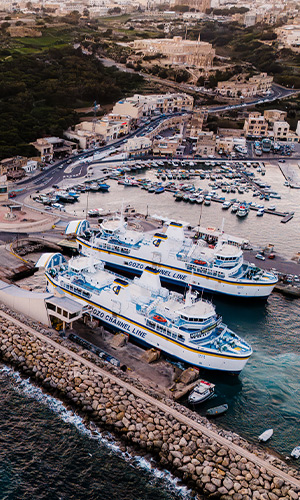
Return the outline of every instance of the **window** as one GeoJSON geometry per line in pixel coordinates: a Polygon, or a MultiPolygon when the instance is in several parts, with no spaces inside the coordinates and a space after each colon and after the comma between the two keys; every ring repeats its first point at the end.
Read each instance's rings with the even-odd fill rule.
{"type": "Polygon", "coordinates": [[[63,317],[68,318],[68,312],[64,310],[63,311],[63,317]]]}
{"type": "Polygon", "coordinates": [[[56,311],[56,306],[54,304],[48,303],[47,302],[47,307],[49,310],[56,311]]]}
{"type": "Polygon", "coordinates": [[[57,313],[61,315],[62,313],[62,312],[61,308],[57,307],[57,313]]]}

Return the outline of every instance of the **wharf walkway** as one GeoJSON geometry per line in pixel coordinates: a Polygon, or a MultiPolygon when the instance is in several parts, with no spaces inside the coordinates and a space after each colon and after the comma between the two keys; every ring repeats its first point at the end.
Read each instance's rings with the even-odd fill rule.
{"type": "Polygon", "coordinates": [[[17,326],[26,331],[53,349],[58,350],[84,365],[88,368],[99,374],[102,378],[106,377],[112,382],[127,390],[137,397],[162,411],[163,412],[174,417],[180,422],[210,438],[222,446],[224,446],[250,461],[259,468],[264,468],[293,487],[300,488],[300,480],[285,472],[253,453],[230,441],[216,432],[193,420],[175,409],[147,394],[128,383],[120,379],[114,375],[82,357],[43,334],[38,332],[32,328],[2,311],[0,311],[0,317],[13,323],[17,326]]]}

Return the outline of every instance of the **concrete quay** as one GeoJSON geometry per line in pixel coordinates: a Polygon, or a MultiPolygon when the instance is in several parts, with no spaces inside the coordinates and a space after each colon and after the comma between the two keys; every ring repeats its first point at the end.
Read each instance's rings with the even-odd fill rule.
{"type": "Polygon", "coordinates": [[[154,392],[118,369],[107,365],[93,354],[60,337],[55,331],[46,328],[1,306],[0,343],[0,355],[3,361],[12,364],[27,376],[30,375],[37,383],[61,396],[85,413],[99,426],[112,430],[122,437],[126,443],[146,450],[157,458],[162,466],[170,468],[187,483],[206,496],[223,500],[296,500],[300,498],[300,473],[277,458],[250,444],[233,432],[222,430],[190,410],[171,400],[160,397],[154,392]]]}

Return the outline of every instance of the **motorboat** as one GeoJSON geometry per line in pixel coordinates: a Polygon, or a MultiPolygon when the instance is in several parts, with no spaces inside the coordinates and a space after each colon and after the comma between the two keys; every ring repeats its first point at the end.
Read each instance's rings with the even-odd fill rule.
{"type": "Polygon", "coordinates": [[[291,455],[293,458],[298,459],[300,456],[300,446],[295,447],[292,451],[291,454],[291,455]]]}
{"type": "Polygon", "coordinates": [[[240,205],[238,211],[236,213],[237,216],[241,218],[243,218],[247,216],[249,212],[249,209],[244,205],[240,205]]]}
{"type": "Polygon", "coordinates": [[[204,380],[200,380],[191,392],[188,397],[188,403],[195,405],[203,403],[205,401],[213,396],[215,388],[215,384],[213,384],[204,380]]]}
{"type": "Polygon", "coordinates": [[[259,441],[264,442],[268,441],[272,436],[273,434],[273,429],[271,428],[263,432],[258,438],[259,441]]]}

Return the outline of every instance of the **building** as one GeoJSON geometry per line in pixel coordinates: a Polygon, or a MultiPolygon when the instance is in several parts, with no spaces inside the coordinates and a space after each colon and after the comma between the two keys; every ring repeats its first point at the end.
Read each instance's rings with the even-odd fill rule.
{"type": "Polygon", "coordinates": [[[138,156],[147,154],[152,148],[152,141],[150,138],[146,137],[140,137],[134,136],[136,137],[129,138],[124,146],[124,151],[127,153],[128,157],[138,156]]]}
{"type": "Polygon", "coordinates": [[[167,58],[163,61],[167,64],[186,66],[193,66],[197,68],[202,68],[206,69],[212,66],[215,55],[215,51],[210,43],[200,41],[200,35],[198,41],[183,40],[181,36],[175,36],[171,39],[151,39],[135,40],[133,43],[133,47],[135,51],[139,51],[146,55],[161,54],[167,58]]]}
{"type": "Polygon", "coordinates": [[[8,191],[7,176],[5,175],[1,175],[0,178],[0,202],[9,200],[8,199],[8,191]]]}
{"type": "Polygon", "coordinates": [[[64,131],[64,135],[69,139],[74,140],[78,143],[81,149],[89,149],[93,147],[102,145],[104,142],[103,136],[92,131],[84,129],[84,122],[75,125],[74,130],[70,129],[64,131]]]}
{"type": "Polygon", "coordinates": [[[22,167],[26,174],[29,174],[33,172],[37,169],[38,165],[38,161],[36,160],[28,160],[26,164],[22,167]]]}
{"type": "Polygon", "coordinates": [[[272,86],[273,80],[273,76],[268,76],[267,73],[260,73],[259,75],[255,75],[251,77],[247,80],[246,78],[236,77],[230,80],[218,82],[217,89],[218,94],[224,97],[237,98],[245,98],[252,97],[258,94],[263,94],[270,91],[272,86]]]}
{"type": "Polygon", "coordinates": [[[181,154],[182,134],[178,134],[172,137],[166,137],[159,139],[153,141],[153,155],[168,156],[180,156],[181,154]]]}
{"type": "Polygon", "coordinates": [[[75,150],[77,150],[78,145],[74,142],[69,141],[56,137],[47,137],[45,138],[38,138],[35,142],[31,143],[36,149],[39,153],[42,161],[48,162],[56,158],[61,158],[71,154],[75,150]]]}
{"type": "Polygon", "coordinates": [[[287,116],[287,112],[280,110],[272,109],[274,110],[265,110],[264,113],[264,118],[267,120],[269,124],[273,124],[274,122],[281,121],[285,121],[285,120],[287,116]]]}
{"type": "Polygon", "coordinates": [[[295,25],[291,24],[292,25],[285,25],[281,27],[276,29],[276,31],[281,47],[285,47],[289,48],[294,51],[299,52],[300,50],[300,24],[295,25]]]}
{"type": "Polygon", "coordinates": [[[178,6],[182,5],[187,6],[191,9],[204,13],[209,9],[211,8],[211,0],[171,0],[170,5],[173,6],[178,6]]]}
{"type": "Polygon", "coordinates": [[[207,157],[215,154],[216,144],[216,138],[213,132],[207,132],[203,131],[199,133],[196,144],[194,147],[194,150],[195,154],[200,156],[207,157]]]}
{"type": "Polygon", "coordinates": [[[236,137],[229,135],[224,135],[226,136],[221,135],[223,136],[219,136],[216,139],[216,150],[221,153],[225,153],[229,154],[233,152],[236,147],[245,148],[246,146],[246,138],[244,137],[236,137]]]}
{"type": "Polygon", "coordinates": [[[260,138],[265,137],[267,136],[268,128],[268,124],[264,117],[258,112],[253,112],[248,114],[250,115],[245,119],[244,128],[245,136],[251,138],[251,137],[256,138],[256,137],[260,138]]]}
{"type": "Polygon", "coordinates": [[[290,129],[290,125],[287,122],[283,121],[275,121],[273,125],[274,140],[279,141],[283,140],[286,141],[287,141],[290,129]]]}
{"type": "MultiPolygon", "coordinates": [[[[120,119],[115,115],[111,115],[109,114],[100,119],[95,122],[85,121],[80,123],[76,128],[77,132],[80,130],[91,134],[96,138],[96,137],[100,140],[107,142],[114,140],[121,136],[126,135],[129,133],[131,126],[131,117],[124,117],[120,119]]],[[[70,138],[69,130],[67,133],[70,138]]]]}
{"type": "Polygon", "coordinates": [[[6,176],[8,180],[16,180],[20,179],[25,176],[25,173],[22,167],[23,167],[24,162],[24,158],[19,156],[18,156],[10,158],[4,159],[0,161],[0,176],[6,176]]]}
{"type": "Polygon", "coordinates": [[[137,123],[144,117],[153,116],[163,114],[169,114],[186,111],[192,111],[193,107],[193,97],[186,94],[168,93],[170,94],[163,94],[143,95],[135,94],[134,96],[121,100],[114,105],[112,112],[112,114],[117,115],[128,116],[133,122],[137,123]]]}

